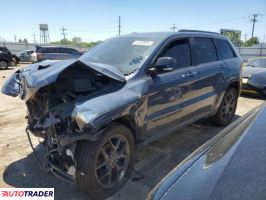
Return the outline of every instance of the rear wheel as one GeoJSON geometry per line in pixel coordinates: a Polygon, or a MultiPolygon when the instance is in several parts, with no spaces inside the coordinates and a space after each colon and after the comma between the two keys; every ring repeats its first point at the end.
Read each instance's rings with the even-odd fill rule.
{"type": "Polygon", "coordinates": [[[217,124],[223,126],[230,124],[234,117],[237,105],[237,101],[238,97],[237,91],[233,88],[231,87],[227,89],[221,103],[215,116],[213,118],[212,116],[212,121],[213,121],[217,124]]]}
{"type": "Polygon", "coordinates": [[[133,136],[130,130],[126,127],[120,124],[114,123],[106,130],[98,141],[92,143],[85,141],[78,143],[76,153],[77,162],[79,173],[77,173],[76,180],[77,184],[81,187],[82,190],[90,194],[96,198],[104,198],[109,196],[118,190],[127,180],[130,176],[133,168],[134,162],[134,154],[135,144],[133,136]]]}
{"type": "Polygon", "coordinates": [[[8,63],[5,61],[0,61],[0,69],[6,69],[4,70],[8,69],[8,63]]]}

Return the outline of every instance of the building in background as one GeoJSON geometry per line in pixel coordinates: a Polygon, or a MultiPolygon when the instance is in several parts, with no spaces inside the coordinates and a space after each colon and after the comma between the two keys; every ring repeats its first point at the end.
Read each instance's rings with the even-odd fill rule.
{"type": "Polygon", "coordinates": [[[240,30],[226,29],[220,29],[220,34],[227,36],[232,42],[235,46],[240,46],[241,42],[241,32],[240,30]]]}

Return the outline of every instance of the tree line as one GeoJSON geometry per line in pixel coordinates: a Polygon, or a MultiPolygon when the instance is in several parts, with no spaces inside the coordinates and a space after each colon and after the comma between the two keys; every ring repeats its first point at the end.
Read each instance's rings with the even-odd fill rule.
{"type": "Polygon", "coordinates": [[[50,42],[53,44],[68,45],[79,46],[81,48],[89,48],[94,46],[101,42],[102,41],[91,42],[87,42],[81,41],[83,40],[79,37],[73,37],[72,40],[64,39],[59,40],[61,41],[50,42]]]}

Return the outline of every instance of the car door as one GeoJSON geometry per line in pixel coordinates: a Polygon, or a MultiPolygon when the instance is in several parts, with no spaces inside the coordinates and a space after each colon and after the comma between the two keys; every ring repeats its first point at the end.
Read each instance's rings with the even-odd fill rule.
{"type": "Polygon", "coordinates": [[[188,120],[194,116],[200,116],[214,111],[217,102],[225,87],[224,86],[226,82],[224,77],[225,69],[225,64],[223,60],[218,60],[217,50],[213,39],[209,37],[191,37],[192,61],[193,69],[196,73],[196,77],[193,83],[193,88],[190,92],[186,99],[187,103],[188,101],[186,108],[184,108],[184,112],[189,114],[185,116],[184,120],[188,120]]]}
{"type": "Polygon", "coordinates": [[[174,128],[178,122],[179,118],[179,115],[182,111],[182,102],[184,97],[189,89],[191,83],[193,78],[193,73],[187,75],[188,71],[185,68],[191,66],[191,54],[189,40],[188,38],[183,38],[181,39],[171,40],[162,50],[157,59],[161,57],[170,57],[177,61],[173,71],[163,73],[159,73],[151,76],[149,83],[148,112],[147,119],[147,137],[154,135],[159,134],[168,129],[174,128]],[[184,76],[185,73],[187,76],[184,76]]]}
{"type": "MultiPolygon", "coordinates": [[[[166,131],[169,131],[185,124],[187,124],[212,112],[214,104],[217,99],[217,88],[222,81],[223,77],[223,61],[219,61],[214,43],[211,38],[191,38],[186,42],[190,50],[189,52],[191,63],[189,64],[182,64],[176,67],[178,68],[171,72],[157,75],[152,78],[152,82],[149,87],[150,87],[147,130],[148,137],[157,134],[162,134],[166,131]]],[[[183,45],[183,47],[176,51],[176,57],[177,63],[183,62],[184,58],[184,52],[187,52],[183,45]]],[[[167,52],[163,55],[174,57],[167,52]]]]}

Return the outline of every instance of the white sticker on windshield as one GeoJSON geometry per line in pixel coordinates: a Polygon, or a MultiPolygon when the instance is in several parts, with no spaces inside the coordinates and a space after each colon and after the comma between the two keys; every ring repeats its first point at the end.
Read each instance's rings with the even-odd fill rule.
{"type": "Polygon", "coordinates": [[[153,41],[139,41],[137,40],[133,42],[132,45],[136,45],[145,46],[151,46],[153,43],[153,41]]]}

